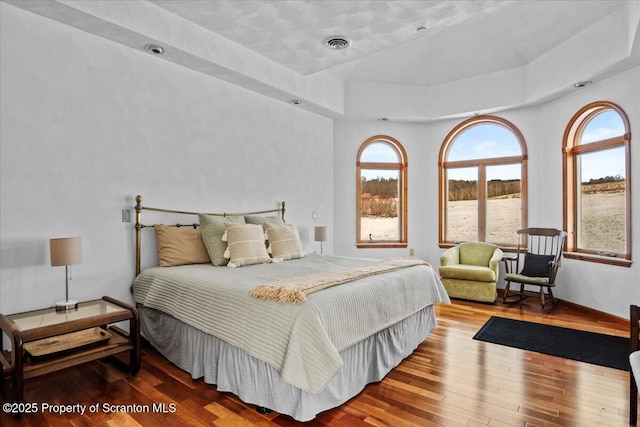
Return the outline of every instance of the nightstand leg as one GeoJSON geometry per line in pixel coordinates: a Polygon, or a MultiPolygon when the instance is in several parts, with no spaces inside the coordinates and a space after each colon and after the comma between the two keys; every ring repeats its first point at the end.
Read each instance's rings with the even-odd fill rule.
{"type": "Polygon", "coordinates": [[[132,313],[134,315],[130,320],[130,330],[129,337],[132,342],[133,348],[130,352],[130,374],[133,376],[137,375],[140,369],[140,328],[138,315],[137,311],[132,313]]]}
{"type": "Polygon", "coordinates": [[[12,375],[12,391],[14,402],[24,402],[24,353],[22,337],[18,332],[14,332],[13,343],[12,356],[14,369],[12,375]]]}

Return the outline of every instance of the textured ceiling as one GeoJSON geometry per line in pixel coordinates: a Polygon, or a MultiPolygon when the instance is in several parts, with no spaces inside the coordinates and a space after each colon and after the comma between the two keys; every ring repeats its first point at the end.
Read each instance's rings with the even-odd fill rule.
{"type": "Polygon", "coordinates": [[[640,65],[640,0],[369,0],[0,0],[5,3],[141,52],[148,43],[166,46],[166,53],[152,59],[176,64],[284,102],[299,99],[298,107],[332,118],[391,118],[395,120],[426,121],[501,111],[547,101],[570,93],[578,80],[598,81],[640,65]],[[352,39],[352,47],[341,51],[330,50],[322,45],[324,38],[340,34],[352,39]]]}
{"type": "Polygon", "coordinates": [[[330,68],[392,47],[436,33],[446,28],[469,24],[510,5],[509,1],[346,1],[311,1],[307,0],[245,1],[219,0],[209,1],[151,0],[154,4],[252,50],[301,74],[305,75],[330,68]],[[323,46],[321,41],[332,35],[348,36],[354,42],[350,49],[338,53],[323,46]],[[417,27],[426,27],[428,31],[417,31],[417,27]]]}
{"type": "Polygon", "coordinates": [[[592,25],[626,3],[622,0],[592,1],[560,0],[534,0],[380,1],[343,1],[293,0],[255,1],[218,0],[151,0],[158,6],[303,75],[328,70],[347,80],[396,84],[431,85],[524,65],[592,25]],[[343,51],[332,51],[321,44],[325,38],[336,34],[349,37],[353,43],[351,48],[343,51]],[[427,29],[418,31],[419,26],[427,29]]]}

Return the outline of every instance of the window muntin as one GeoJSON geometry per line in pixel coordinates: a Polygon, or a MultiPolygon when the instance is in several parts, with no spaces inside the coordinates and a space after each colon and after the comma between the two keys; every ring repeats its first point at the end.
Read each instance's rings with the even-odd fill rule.
{"type": "Polygon", "coordinates": [[[629,122],[624,112],[614,104],[607,102],[597,102],[588,105],[576,113],[568,125],[564,138],[565,226],[569,233],[566,246],[567,256],[580,258],[582,254],[587,254],[582,259],[621,265],[628,265],[631,258],[630,242],[631,230],[630,202],[631,192],[629,180],[630,156],[629,152],[630,140],[629,122]]]}
{"type": "Polygon", "coordinates": [[[358,155],[357,168],[357,213],[356,217],[357,241],[357,247],[406,247],[407,238],[406,197],[407,192],[406,185],[407,164],[405,150],[398,141],[388,136],[375,136],[364,142],[360,148],[358,155]]]}
{"type": "Polygon", "coordinates": [[[525,227],[527,222],[526,163],[526,148],[523,137],[517,128],[506,120],[491,115],[469,119],[461,123],[450,132],[443,143],[440,154],[440,243],[445,246],[461,241],[486,241],[505,246],[516,245],[517,229],[525,227]]]}

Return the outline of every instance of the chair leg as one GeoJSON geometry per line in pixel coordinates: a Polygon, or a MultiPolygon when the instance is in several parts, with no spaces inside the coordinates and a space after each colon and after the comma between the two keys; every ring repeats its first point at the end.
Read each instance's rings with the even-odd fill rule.
{"type": "Polygon", "coordinates": [[[541,286],[540,289],[540,295],[541,311],[543,311],[544,313],[545,305],[550,302],[551,302],[552,306],[551,310],[549,312],[553,311],[556,308],[557,304],[557,300],[553,295],[552,289],[549,287],[546,288],[550,299],[550,301],[546,301],[544,291],[545,287],[541,286]]]}
{"type": "Polygon", "coordinates": [[[525,285],[520,283],[520,288],[519,292],[515,291],[510,291],[510,283],[508,281],[504,291],[503,298],[503,304],[514,305],[528,298],[528,296],[525,292],[525,285]],[[508,301],[506,300],[510,297],[516,297],[515,299],[508,301]]]}
{"type": "Polygon", "coordinates": [[[554,296],[551,287],[548,287],[548,292],[550,299],[551,297],[553,309],[555,309],[557,305],[557,300],[554,296]]]}
{"type": "Polygon", "coordinates": [[[503,304],[507,302],[506,301],[510,288],[511,281],[507,281],[504,291],[503,296],[503,301],[502,299],[503,304]]]}

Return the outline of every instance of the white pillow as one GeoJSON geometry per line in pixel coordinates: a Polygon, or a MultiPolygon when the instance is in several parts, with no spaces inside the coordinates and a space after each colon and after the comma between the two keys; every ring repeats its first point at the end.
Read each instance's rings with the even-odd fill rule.
{"type": "Polygon", "coordinates": [[[282,260],[286,260],[306,257],[306,253],[303,251],[298,232],[295,226],[291,224],[285,224],[279,225],[266,223],[262,225],[265,229],[265,237],[268,242],[268,248],[267,252],[275,259],[282,260]]]}
{"type": "Polygon", "coordinates": [[[271,259],[268,254],[265,247],[263,231],[261,225],[249,224],[245,224],[225,223],[225,232],[221,239],[227,242],[227,248],[224,253],[224,257],[229,259],[227,266],[232,267],[271,262],[271,259]]]}

